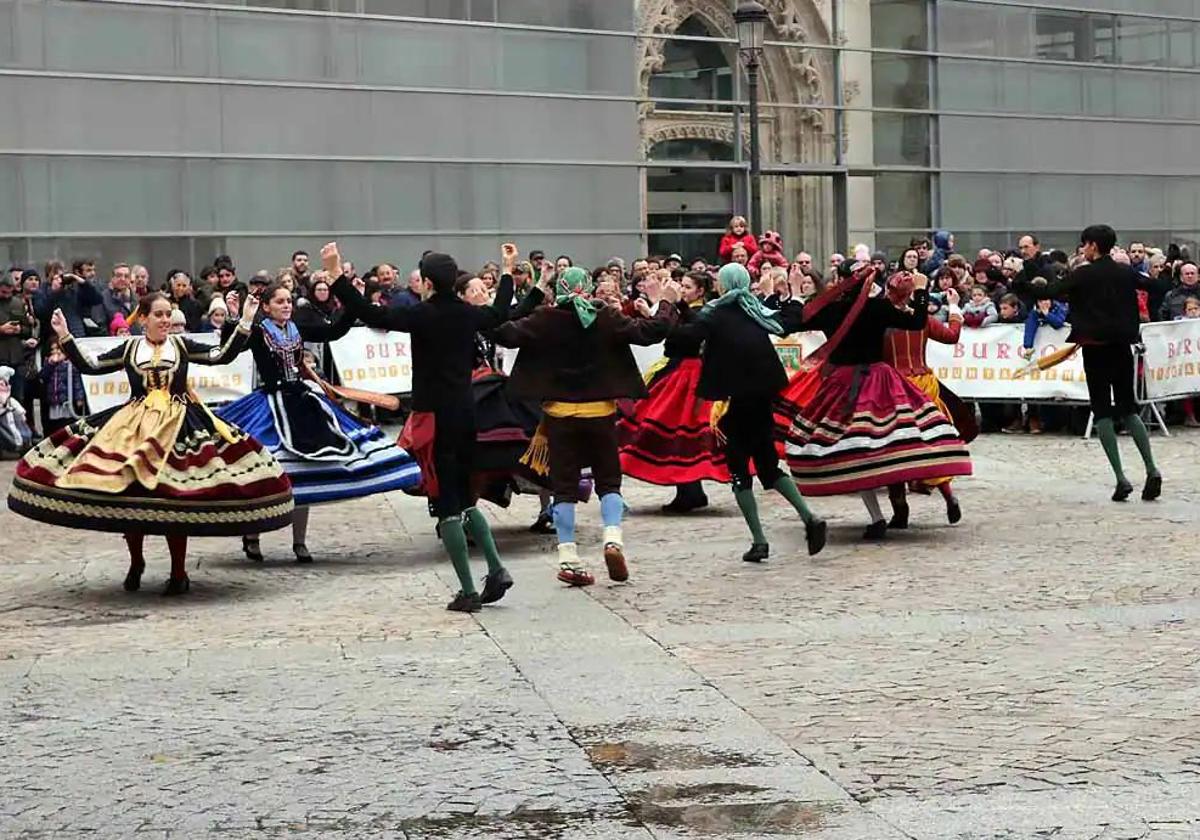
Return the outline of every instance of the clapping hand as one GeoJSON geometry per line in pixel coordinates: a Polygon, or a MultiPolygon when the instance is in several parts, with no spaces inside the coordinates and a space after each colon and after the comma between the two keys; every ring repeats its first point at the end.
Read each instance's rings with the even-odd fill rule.
{"type": "Polygon", "coordinates": [[[505,243],[501,246],[502,258],[502,269],[504,274],[512,275],[517,260],[518,252],[517,246],[512,243],[505,243]]]}
{"type": "Polygon", "coordinates": [[[928,285],[928,279],[924,274],[918,273],[913,273],[912,275],[914,282],[914,289],[926,289],[928,285]]]}
{"type": "Polygon", "coordinates": [[[342,259],[336,242],[330,242],[323,246],[320,253],[323,268],[332,278],[336,278],[341,275],[341,271],[342,259]]]}
{"type": "Polygon", "coordinates": [[[60,340],[64,339],[70,335],[68,325],[65,316],[60,308],[56,308],[52,314],[50,323],[53,330],[60,340]]]}
{"type": "MultiPolygon", "coordinates": [[[[250,295],[242,306],[241,321],[248,324],[253,322],[260,306],[260,301],[258,297],[254,295],[250,295]]],[[[323,262],[325,257],[325,250],[323,247],[322,252],[323,262]]],[[[333,245],[335,255],[336,257],[336,245],[333,245]]],[[[328,245],[324,248],[332,247],[328,245]]],[[[341,261],[338,261],[339,266],[341,261]]]]}
{"type": "Polygon", "coordinates": [[[958,306],[961,298],[958,292],[955,289],[951,288],[946,290],[945,294],[948,305],[953,306],[958,306]]]}
{"type": "Polygon", "coordinates": [[[677,281],[671,280],[663,285],[662,294],[663,299],[673,304],[678,302],[681,298],[682,290],[680,285],[677,281]]]}
{"type": "Polygon", "coordinates": [[[651,311],[650,304],[643,298],[638,297],[634,302],[634,309],[642,318],[651,318],[651,311]]]}

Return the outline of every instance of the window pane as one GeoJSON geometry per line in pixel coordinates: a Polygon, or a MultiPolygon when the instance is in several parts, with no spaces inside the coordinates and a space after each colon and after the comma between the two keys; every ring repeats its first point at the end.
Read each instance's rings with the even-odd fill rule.
{"type": "Polygon", "coordinates": [[[875,162],[882,165],[897,165],[930,166],[930,117],[926,115],[903,115],[878,113],[873,116],[875,162]]]}
{"type": "Polygon", "coordinates": [[[872,46],[879,48],[922,50],[927,49],[927,7],[926,0],[871,0],[871,18],[872,46]]]}
{"type": "Polygon", "coordinates": [[[876,226],[883,228],[913,228],[927,230],[930,224],[930,187],[929,176],[923,173],[880,173],[875,180],[875,200],[876,226]]]}

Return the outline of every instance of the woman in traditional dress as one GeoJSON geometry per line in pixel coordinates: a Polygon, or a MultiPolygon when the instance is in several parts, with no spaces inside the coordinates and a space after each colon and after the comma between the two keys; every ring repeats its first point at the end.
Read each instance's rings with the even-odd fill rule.
{"type": "Polygon", "coordinates": [[[190,583],[184,567],[188,536],[236,536],[281,528],[290,523],[294,510],[290,485],[281,467],[254,438],[215,417],[188,387],[189,366],[227,364],[245,347],[257,303],[247,302],[241,321],[221,345],[213,346],[169,334],[172,306],[164,294],[152,292],[140,301],[145,337],[130,338],[93,360],[76,345],[61,311],[55,311],[50,322],[67,357],[87,376],[125,370],[131,395],[127,403],[77,420],[40,442],[20,462],[7,503],[14,512],[42,522],[76,528],[124,533],[131,560],[123,588],[138,591],[145,566],[143,547],[146,533],[165,535],[171,554],[171,571],[164,594],[173,596],[188,591],[190,583]]]}
{"type": "MultiPolygon", "coordinates": [[[[663,513],[686,513],[709,505],[701,481],[730,482],[730,475],[723,449],[716,445],[714,429],[710,423],[713,403],[697,394],[702,367],[700,342],[681,337],[668,342],[668,354],[646,372],[648,396],[635,404],[631,413],[621,418],[618,424],[621,466],[625,475],[656,485],[676,487],[676,498],[662,507],[663,513]]],[[[706,272],[692,272],[680,281],[679,311],[682,323],[689,323],[706,303],[715,298],[712,276],[706,272]]]]}
{"type": "MultiPolygon", "coordinates": [[[[345,336],[355,320],[345,312],[329,325],[311,321],[299,327],[292,319],[292,293],[285,283],[277,280],[269,284],[262,297],[265,317],[252,327],[248,342],[262,383],[254,392],[217,410],[220,417],[237,424],[264,444],[280,462],[291,480],[296,506],[293,528],[293,551],[298,562],[312,562],[306,541],[310,505],[337,501],[416,486],[421,479],[417,463],[376,427],[362,424],[343,409],[333,397],[365,401],[378,400],[380,396],[329,386],[311,371],[305,359],[304,342],[330,342],[345,336]]],[[[243,550],[249,559],[260,562],[263,558],[257,533],[243,537],[243,550]]]]}
{"type": "Polygon", "coordinates": [[[885,331],[889,329],[922,330],[926,327],[928,302],[924,276],[914,276],[915,288],[911,310],[899,310],[884,297],[873,297],[875,271],[868,266],[825,292],[804,308],[804,328],[822,330],[829,340],[810,357],[809,364],[823,363],[823,376],[817,392],[795,418],[786,443],[786,458],[802,494],[814,496],[860,493],[871,517],[864,539],[881,539],[886,535],[887,523],[878,504],[877,489],[900,483],[971,474],[968,451],[953,426],[926,394],[883,361],[885,331]]]}
{"type": "MultiPolygon", "coordinates": [[[[954,425],[961,440],[969,444],[979,433],[973,407],[968,407],[948,388],[942,384],[929,366],[926,357],[926,345],[929,340],[945,344],[958,344],[964,320],[957,291],[951,288],[946,292],[948,307],[947,323],[927,314],[925,327],[919,330],[889,329],[885,335],[884,360],[924,393],[954,425]]],[[[948,523],[955,524],[962,519],[961,505],[951,489],[951,478],[943,476],[913,483],[913,490],[926,495],[935,487],[945,500],[948,523]]],[[[890,302],[903,311],[912,301],[917,273],[906,269],[892,275],[887,282],[886,293],[890,302]]],[[[887,488],[894,513],[888,527],[894,529],[908,528],[909,512],[905,484],[899,483],[887,488]]],[[[913,263],[916,257],[916,249],[907,249],[902,260],[901,265],[913,263]]]]}

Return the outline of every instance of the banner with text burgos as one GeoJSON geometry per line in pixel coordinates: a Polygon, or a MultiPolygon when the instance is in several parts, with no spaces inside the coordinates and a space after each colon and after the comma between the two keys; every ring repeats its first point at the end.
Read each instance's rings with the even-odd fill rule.
{"type": "Polygon", "coordinates": [[[1144,366],[1144,377],[1147,399],[1152,401],[1192,395],[1200,393],[1200,319],[1187,319],[1173,322],[1143,324],[1141,328],[1142,341],[1145,347],[1144,366]]]}
{"type": "MultiPolygon", "coordinates": [[[[927,361],[941,382],[964,399],[1049,401],[1054,400],[1086,402],[1088,398],[1081,353],[1045,371],[1033,370],[1016,379],[1014,375],[1028,366],[1020,354],[1024,336],[1024,324],[1002,324],[975,329],[963,328],[959,343],[952,345],[928,342],[926,351],[927,361]]],[[[1070,329],[1055,329],[1044,326],[1038,330],[1034,346],[1035,357],[1039,358],[1060,349],[1066,342],[1070,329]]]]}
{"type": "MultiPolygon", "coordinates": [[[[232,401],[250,393],[253,386],[253,359],[248,350],[226,365],[207,366],[193,363],[189,365],[189,384],[203,402],[212,405],[232,401]]],[[[84,383],[88,410],[94,413],[124,404],[130,397],[130,387],[125,371],[121,370],[98,376],[84,376],[84,383]]],[[[123,337],[90,337],[75,339],[79,349],[95,358],[130,339],[123,337]]],[[[200,343],[216,345],[219,336],[215,333],[187,334],[187,338],[200,343]]]]}
{"type": "Polygon", "coordinates": [[[329,345],[341,383],[345,386],[385,394],[400,394],[410,392],[412,387],[412,363],[410,337],[405,333],[376,330],[366,327],[354,327],[343,337],[329,345]]]}

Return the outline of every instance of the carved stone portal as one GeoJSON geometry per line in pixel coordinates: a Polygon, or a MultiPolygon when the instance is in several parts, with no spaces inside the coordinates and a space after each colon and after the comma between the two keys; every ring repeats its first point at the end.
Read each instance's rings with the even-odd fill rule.
{"type": "MultiPolygon", "coordinates": [[[[833,113],[818,106],[833,102],[833,52],[803,45],[834,43],[816,0],[761,0],[771,15],[767,41],[792,42],[798,46],[766,46],[760,76],[760,101],[780,106],[760,108],[761,155],[764,165],[834,163],[833,113]]],[[[665,39],[654,36],[674,33],[683,22],[695,15],[715,37],[737,38],[732,15],[735,0],[638,0],[639,115],[643,154],[648,157],[653,145],[667,140],[696,139],[734,143],[734,115],[670,109],[670,104],[658,107],[648,101],[651,76],[663,70],[665,39]]],[[[822,253],[833,249],[832,195],[828,178],[763,177],[763,226],[780,231],[791,254],[804,248],[822,253]]],[[[748,126],[742,118],[742,147],[748,146],[748,126]]]]}

